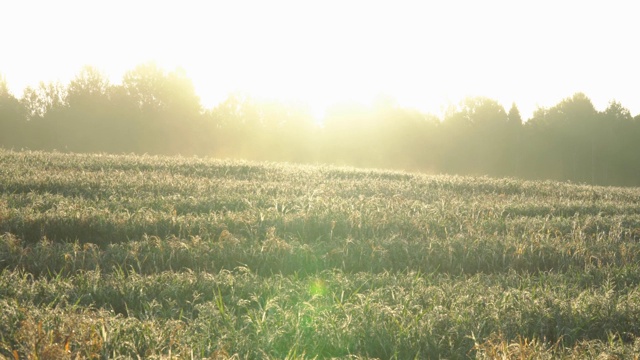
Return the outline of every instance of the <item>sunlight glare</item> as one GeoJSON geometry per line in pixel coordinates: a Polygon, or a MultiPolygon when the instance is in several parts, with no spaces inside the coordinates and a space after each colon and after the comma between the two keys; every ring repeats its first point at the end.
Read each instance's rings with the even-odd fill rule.
{"type": "Polygon", "coordinates": [[[210,4],[191,0],[164,2],[114,0],[106,6],[71,0],[55,1],[30,0],[11,3],[12,15],[0,24],[0,31],[8,35],[4,41],[5,56],[0,57],[0,69],[14,95],[20,96],[25,86],[36,86],[39,82],[59,81],[66,85],[85,65],[94,66],[108,75],[112,83],[119,83],[124,73],[143,63],[154,61],[168,72],[182,67],[192,80],[205,108],[212,108],[233,92],[242,91],[260,97],[307,102],[316,117],[321,117],[327,107],[337,102],[353,101],[368,104],[381,93],[397,98],[399,104],[438,114],[451,103],[458,103],[464,96],[484,96],[496,99],[507,108],[515,101],[526,119],[537,105],[548,106],[578,91],[583,91],[601,107],[614,97],[636,113],[640,106],[633,89],[640,80],[634,66],[640,59],[629,36],[638,32],[638,24],[622,2],[613,1],[605,6],[581,4],[579,17],[573,15],[578,4],[547,1],[525,4],[496,0],[481,3],[462,0],[434,4],[407,0],[398,2],[332,1],[311,4],[288,0],[264,2],[248,0],[210,4]],[[590,26],[596,18],[599,26],[590,26]],[[607,49],[616,49],[610,57],[607,49]]]}

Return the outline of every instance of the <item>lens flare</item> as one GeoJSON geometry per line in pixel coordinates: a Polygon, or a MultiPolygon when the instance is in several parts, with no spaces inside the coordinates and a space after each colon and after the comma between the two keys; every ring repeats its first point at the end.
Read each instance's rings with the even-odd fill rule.
{"type": "Polygon", "coordinates": [[[323,296],[327,293],[327,289],[326,285],[324,281],[320,279],[315,279],[310,283],[309,288],[309,294],[312,296],[323,296]]]}

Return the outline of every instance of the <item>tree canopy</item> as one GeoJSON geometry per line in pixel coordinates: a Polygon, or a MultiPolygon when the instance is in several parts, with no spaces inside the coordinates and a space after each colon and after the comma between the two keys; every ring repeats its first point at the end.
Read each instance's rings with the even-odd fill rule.
{"type": "Polygon", "coordinates": [[[512,104],[508,111],[497,101],[486,97],[469,97],[447,110],[442,119],[435,115],[400,107],[392,97],[380,97],[370,106],[354,103],[337,104],[328,109],[322,123],[312,116],[309,108],[301,104],[256,99],[246,94],[234,93],[214,108],[204,109],[191,81],[181,68],[168,72],[149,62],[125,73],[120,84],[112,84],[106,76],[91,66],[84,67],[68,85],[52,82],[26,88],[19,99],[10,93],[4,78],[0,78],[0,147],[85,152],[176,154],[314,163],[318,162],[373,167],[404,169],[431,172],[564,180],[596,184],[640,186],[640,116],[634,116],[620,102],[612,101],[604,111],[598,111],[585,93],[576,93],[549,108],[538,108],[530,119],[523,120],[516,104],[512,104]]]}

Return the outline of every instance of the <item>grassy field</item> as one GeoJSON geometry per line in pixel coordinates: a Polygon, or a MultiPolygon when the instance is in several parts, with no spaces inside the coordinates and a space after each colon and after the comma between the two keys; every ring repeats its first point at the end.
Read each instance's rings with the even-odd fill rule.
{"type": "Polygon", "coordinates": [[[116,358],[241,359],[346,358],[414,359],[505,358],[509,359],[576,358],[628,359],[640,354],[640,189],[608,188],[549,182],[425,175],[373,170],[175,158],[0,151],[0,359],[116,358]]]}

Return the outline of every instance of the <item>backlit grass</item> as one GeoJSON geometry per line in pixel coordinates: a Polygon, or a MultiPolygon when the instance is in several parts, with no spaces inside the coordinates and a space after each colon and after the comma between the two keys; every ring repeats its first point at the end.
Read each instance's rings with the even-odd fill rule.
{"type": "Polygon", "coordinates": [[[606,188],[563,183],[413,174],[376,170],[180,158],[0,151],[0,355],[9,358],[242,358],[551,358],[632,357],[640,351],[640,191],[633,188],[606,188]]]}

